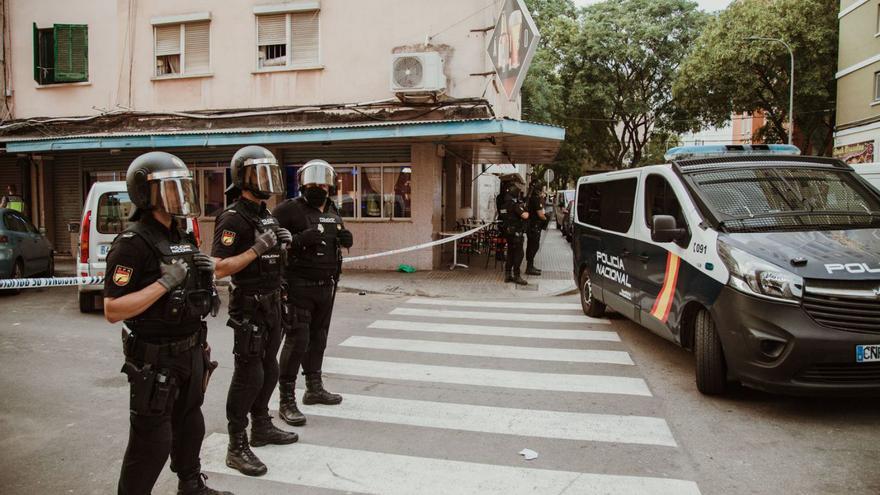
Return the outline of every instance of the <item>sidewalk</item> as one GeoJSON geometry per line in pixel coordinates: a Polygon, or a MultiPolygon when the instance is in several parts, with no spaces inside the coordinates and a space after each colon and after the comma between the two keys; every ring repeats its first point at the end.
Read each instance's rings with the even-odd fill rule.
{"type": "MultiPolygon", "coordinates": [[[[550,296],[569,294],[577,289],[572,277],[572,255],[570,246],[552,224],[542,235],[540,250],[536,258],[536,265],[543,270],[542,276],[524,276],[530,284],[526,286],[504,283],[503,262],[499,261],[496,268],[494,259],[489,260],[488,269],[484,268],[486,260],[485,256],[476,255],[471,258],[469,268],[457,268],[453,271],[448,270],[449,262],[444,262],[443,268],[437,270],[412,273],[385,271],[343,271],[339,288],[353,292],[366,292],[433,297],[469,297],[496,298],[550,296]]],[[[451,247],[444,249],[451,260],[451,247]]],[[[467,263],[467,259],[460,257],[459,263],[467,263]]],[[[524,260],[522,269],[524,274],[525,264],[524,260]]]]}
{"type": "MultiPolygon", "coordinates": [[[[571,248],[553,224],[542,235],[541,247],[536,259],[536,265],[544,271],[541,277],[523,275],[530,284],[526,286],[503,283],[503,262],[499,261],[496,268],[494,259],[489,260],[487,269],[485,256],[477,255],[471,257],[469,269],[457,268],[453,271],[448,270],[449,262],[445,262],[442,269],[409,273],[389,271],[343,271],[339,289],[349,292],[362,292],[433,297],[471,297],[494,298],[551,296],[569,294],[577,290],[572,277],[572,259],[571,248]]],[[[56,261],[56,276],[75,276],[74,258],[57,256],[56,261]]],[[[444,252],[451,261],[451,243],[444,247],[444,252]]],[[[466,258],[458,258],[461,263],[468,262],[466,258]]],[[[522,269],[524,274],[525,264],[524,260],[522,269]]]]}

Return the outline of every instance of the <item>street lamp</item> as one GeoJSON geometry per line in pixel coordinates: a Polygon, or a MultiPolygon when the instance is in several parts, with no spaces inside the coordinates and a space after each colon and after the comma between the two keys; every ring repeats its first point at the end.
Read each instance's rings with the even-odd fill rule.
{"type": "Polygon", "coordinates": [[[790,45],[783,40],[778,38],[760,37],[753,37],[755,36],[745,38],[746,41],[764,41],[777,42],[782,44],[789,50],[791,64],[790,79],[789,117],[788,144],[792,144],[792,136],[794,125],[793,119],[794,117],[793,109],[794,91],[794,54],[790,45]]]}

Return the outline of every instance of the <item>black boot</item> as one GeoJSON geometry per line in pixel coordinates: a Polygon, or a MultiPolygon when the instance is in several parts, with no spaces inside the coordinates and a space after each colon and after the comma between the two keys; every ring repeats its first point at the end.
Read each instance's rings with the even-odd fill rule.
{"type": "Polygon", "coordinates": [[[225,491],[219,491],[212,489],[206,485],[204,481],[207,480],[207,476],[201,472],[196,478],[187,480],[179,480],[177,495],[235,495],[231,492],[225,491]]]}
{"type": "Polygon", "coordinates": [[[306,391],[303,397],[303,403],[307,405],[315,404],[334,405],[342,402],[342,396],[337,394],[332,394],[324,389],[320,372],[306,374],[306,391]]]}
{"type": "Polygon", "coordinates": [[[514,280],[513,275],[511,271],[506,271],[505,273],[505,277],[504,281],[505,283],[509,283],[514,282],[514,280]]]}
{"type": "Polygon", "coordinates": [[[286,423],[292,426],[302,426],[306,424],[307,420],[297,406],[294,393],[295,387],[295,382],[279,382],[280,401],[279,412],[279,417],[286,423]]]}
{"type": "Polygon", "coordinates": [[[518,285],[528,285],[528,282],[524,279],[523,279],[518,271],[514,271],[513,275],[512,282],[518,285]]]}
{"type": "Polygon", "coordinates": [[[536,268],[533,264],[527,264],[526,274],[532,276],[538,276],[542,275],[542,271],[541,270],[536,268]]]}
{"type": "Polygon", "coordinates": [[[248,444],[248,439],[246,431],[236,433],[231,433],[229,437],[229,443],[226,461],[226,465],[231,468],[239,471],[243,474],[250,476],[262,476],[267,472],[267,468],[263,462],[253,453],[248,444]]]}
{"type": "Polygon", "coordinates": [[[260,447],[268,444],[279,445],[291,444],[298,441],[298,435],[294,432],[288,432],[275,427],[270,416],[252,418],[250,446],[254,447],[260,447]]]}

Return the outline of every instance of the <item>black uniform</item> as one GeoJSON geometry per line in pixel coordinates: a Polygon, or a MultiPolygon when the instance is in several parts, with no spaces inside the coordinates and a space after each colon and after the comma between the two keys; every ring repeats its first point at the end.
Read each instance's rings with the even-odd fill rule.
{"type": "Polygon", "coordinates": [[[519,278],[522,261],[524,256],[523,247],[525,223],[521,216],[525,210],[522,202],[517,195],[506,192],[502,197],[500,204],[499,215],[502,222],[502,232],[507,242],[507,256],[505,264],[505,270],[508,275],[512,274],[515,278],[519,278]]]}
{"type": "Polygon", "coordinates": [[[302,196],[282,203],[272,211],[282,227],[287,228],[294,236],[294,244],[291,249],[285,277],[289,287],[289,298],[291,321],[290,332],[285,339],[281,356],[281,383],[293,383],[301,366],[305,377],[315,375],[320,376],[333,308],[335,285],[341,269],[341,251],[336,234],[345,228],[333,202],[327,201],[324,212],[307,204],[302,196]],[[317,246],[305,247],[297,244],[297,234],[312,228],[323,230],[323,241],[317,246]]]}
{"type": "MultiPolygon", "coordinates": [[[[248,424],[248,413],[255,419],[269,417],[268,403],[278,380],[277,354],[281,340],[281,292],[285,252],[277,245],[232,276],[228,326],[233,329],[235,365],[226,408],[229,433],[244,433],[248,424]]],[[[252,248],[258,234],[277,228],[277,220],[269,213],[264,202],[260,204],[241,198],[226,209],[217,219],[212,251],[213,256],[221,259],[236,256],[252,248]]]]}
{"type": "Polygon", "coordinates": [[[130,435],[122,466],[118,494],[149,494],[170,453],[172,470],[184,481],[196,479],[200,473],[199,453],[205,432],[204,419],[200,408],[203,402],[206,370],[212,369],[205,346],[207,327],[203,319],[210,312],[213,289],[212,275],[203,275],[194,267],[192,257],[198,250],[193,239],[177,227],[176,220],[170,230],[148,214],[117,237],[107,257],[107,276],[104,292],[105,297],[117,298],[143,289],[160,279],[160,263],[183,259],[190,267],[186,280],[137,316],[125,321],[123,344],[126,361],[122,371],[127,374],[130,384],[130,435]]]}
{"type": "Polygon", "coordinates": [[[528,267],[534,267],[534,260],[539,250],[540,246],[541,234],[544,227],[545,220],[540,218],[539,213],[544,211],[543,200],[542,195],[539,190],[533,189],[529,196],[527,204],[527,210],[529,214],[529,218],[527,221],[527,249],[525,255],[528,267]]]}

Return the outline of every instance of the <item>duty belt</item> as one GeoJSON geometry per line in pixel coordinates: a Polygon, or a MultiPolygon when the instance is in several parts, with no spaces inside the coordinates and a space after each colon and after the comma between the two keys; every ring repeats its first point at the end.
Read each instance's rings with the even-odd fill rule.
{"type": "Polygon", "coordinates": [[[160,343],[144,342],[133,332],[123,325],[122,333],[123,351],[127,358],[145,362],[146,363],[155,363],[160,356],[175,356],[187,351],[198,345],[203,344],[206,340],[207,329],[205,325],[201,330],[183,338],[164,343],[160,343]]]}
{"type": "Polygon", "coordinates": [[[335,280],[331,278],[327,279],[314,280],[295,278],[293,279],[288,279],[289,285],[293,287],[309,287],[326,286],[330,286],[335,284],[335,280]]]}

